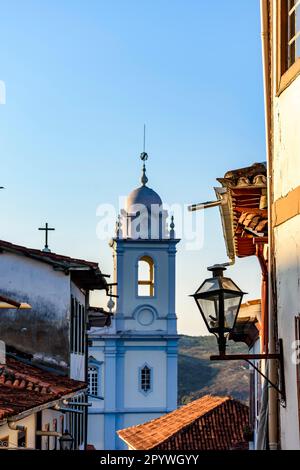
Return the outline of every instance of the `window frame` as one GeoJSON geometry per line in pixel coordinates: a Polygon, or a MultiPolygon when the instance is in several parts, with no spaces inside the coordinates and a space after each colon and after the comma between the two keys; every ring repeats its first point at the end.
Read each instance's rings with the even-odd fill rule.
{"type": "MultiPolygon", "coordinates": [[[[97,370],[97,377],[98,381],[97,384],[98,390],[98,394],[95,399],[102,397],[103,397],[104,391],[103,386],[104,388],[103,379],[103,366],[104,362],[98,361],[93,357],[89,357],[88,362],[88,371],[90,367],[95,367],[97,370]]],[[[92,398],[93,400],[94,396],[89,394],[89,392],[88,391],[88,396],[92,398]]]]}
{"type": "Polygon", "coordinates": [[[139,390],[143,395],[148,396],[153,390],[153,367],[151,367],[148,363],[144,363],[140,368],[139,366],[138,380],[139,386],[139,390]],[[144,390],[142,387],[142,373],[146,366],[149,370],[150,378],[150,386],[148,390],[144,390]]]}
{"type": "Polygon", "coordinates": [[[136,288],[137,289],[136,296],[139,298],[146,298],[151,299],[156,297],[156,282],[157,272],[156,265],[155,261],[153,257],[147,254],[143,254],[143,255],[139,257],[137,261],[136,288]],[[149,280],[140,279],[140,262],[144,262],[148,263],[149,267],[149,280]],[[140,287],[149,285],[149,295],[140,294],[140,287]]]}
{"type": "Polygon", "coordinates": [[[85,308],[77,298],[72,294],[70,304],[71,311],[70,316],[70,353],[73,354],[84,355],[86,346],[86,337],[85,314],[85,308]]]}
{"type": "Polygon", "coordinates": [[[277,80],[276,78],[277,96],[279,96],[300,74],[300,57],[296,58],[292,65],[288,65],[288,5],[287,0],[277,0],[276,9],[277,7],[277,49],[276,53],[277,65],[277,80]]]}

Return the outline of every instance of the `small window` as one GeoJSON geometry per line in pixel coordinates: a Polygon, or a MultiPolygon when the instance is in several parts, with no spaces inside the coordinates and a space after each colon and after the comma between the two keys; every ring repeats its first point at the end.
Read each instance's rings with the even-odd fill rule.
{"type": "Polygon", "coordinates": [[[98,396],[99,387],[98,386],[98,368],[95,366],[90,366],[88,369],[88,394],[94,396],[98,396]]]}
{"type": "Polygon", "coordinates": [[[282,75],[297,62],[299,62],[300,56],[300,0],[281,0],[278,4],[279,9],[278,11],[278,15],[280,38],[278,42],[278,46],[280,51],[279,68],[280,75],[282,75]]]}
{"type": "Polygon", "coordinates": [[[71,353],[79,354],[83,355],[85,351],[85,311],[84,306],[79,303],[72,295],[71,297],[71,306],[70,329],[70,347],[71,353]]]}
{"type": "Polygon", "coordinates": [[[147,393],[151,390],[152,386],[152,373],[151,368],[146,365],[140,370],[140,386],[141,390],[145,393],[147,393]]]}
{"type": "Polygon", "coordinates": [[[141,296],[154,297],[154,263],[151,257],[145,256],[139,259],[138,266],[138,295],[141,296]]]}
{"type": "Polygon", "coordinates": [[[300,57],[300,0],[288,0],[288,10],[287,15],[288,13],[287,36],[287,44],[288,52],[287,56],[288,60],[288,68],[300,57]]]}

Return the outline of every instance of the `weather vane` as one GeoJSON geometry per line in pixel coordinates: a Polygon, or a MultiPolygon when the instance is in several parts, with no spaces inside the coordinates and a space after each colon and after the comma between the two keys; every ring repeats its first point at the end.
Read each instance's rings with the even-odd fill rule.
{"type": "Polygon", "coordinates": [[[140,156],[140,158],[143,162],[147,161],[149,157],[148,156],[148,155],[145,150],[146,131],[146,126],[144,123],[143,143],[143,151],[140,156]]]}

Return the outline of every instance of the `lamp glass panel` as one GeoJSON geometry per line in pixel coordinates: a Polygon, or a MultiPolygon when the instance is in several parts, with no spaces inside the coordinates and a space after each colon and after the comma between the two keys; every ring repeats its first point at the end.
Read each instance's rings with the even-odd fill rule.
{"type": "Polygon", "coordinates": [[[242,295],[238,295],[234,294],[224,293],[224,307],[225,325],[224,325],[226,330],[232,330],[233,327],[235,322],[236,317],[238,313],[239,306],[241,301],[242,295]]]}
{"type": "Polygon", "coordinates": [[[210,278],[212,279],[207,279],[200,287],[197,291],[196,293],[207,293],[212,292],[219,289],[219,283],[217,278],[210,278]]]}
{"type": "Polygon", "coordinates": [[[222,278],[221,282],[221,286],[223,289],[230,290],[237,292],[241,292],[241,291],[234,283],[230,278],[222,278]]]}
{"type": "Polygon", "coordinates": [[[218,329],[219,323],[219,295],[214,295],[205,299],[201,298],[197,300],[199,306],[201,310],[204,315],[205,319],[210,330],[213,330],[218,329]]]}

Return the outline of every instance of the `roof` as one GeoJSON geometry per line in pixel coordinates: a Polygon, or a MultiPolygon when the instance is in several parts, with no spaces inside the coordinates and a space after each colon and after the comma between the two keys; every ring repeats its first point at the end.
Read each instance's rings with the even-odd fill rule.
{"type": "Polygon", "coordinates": [[[119,437],[128,444],[127,445],[135,450],[224,450],[233,448],[235,445],[244,441],[243,435],[243,431],[249,424],[249,410],[247,406],[229,397],[222,397],[206,395],[170,413],[149,422],[118,431],[119,437]]]}
{"type": "Polygon", "coordinates": [[[81,288],[88,289],[107,289],[107,283],[105,277],[109,277],[101,273],[98,263],[70,257],[51,252],[47,252],[14,244],[6,241],[0,240],[0,252],[10,252],[16,254],[25,256],[51,265],[57,270],[60,270],[66,273],[70,273],[73,281],[78,284],[81,288]]]}
{"type": "Polygon", "coordinates": [[[73,380],[67,377],[43,370],[39,368],[13,358],[7,357],[6,365],[0,365],[0,422],[8,418],[13,417],[39,406],[49,403],[80,391],[86,389],[86,383],[73,380]]]}
{"type": "Polygon", "coordinates": [[[111,319],[112,313],[110,312],[105,311],[103,308],[99,307],[94,307],[90,306],[88,310],[88,329],[95,327],[103,327],[107,326],[107,327],[111,325],[111,319]]]}
{"type": "Polygon", "coordinates": [[[256,341],[259,337],[261,326],[261,299],[254,299],[246,302],[241,305],[239,312],[233,331],[229,335],[229,339],[238,342],[242,342],[246,343],[249,348],[253,346],[256,341]]]}
{"type": "Polygon", "coordinates": [[[216,187],[215,191],[218,199],[223,201],[220,208],[223,230],[227,251],[229,258],[233,260],[236,256],[241,257],[254,255],[256,251],[254,242],[254,238],[262,238],[267,237],[268,231],[267,198],[267,190],[266,167],[265,163],[255,163],[252,166],[227,172],[223,178],[216,179],[221,183],[222,187],[216,187]]]}

